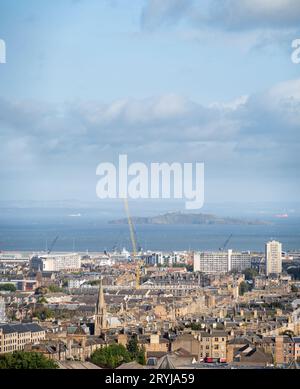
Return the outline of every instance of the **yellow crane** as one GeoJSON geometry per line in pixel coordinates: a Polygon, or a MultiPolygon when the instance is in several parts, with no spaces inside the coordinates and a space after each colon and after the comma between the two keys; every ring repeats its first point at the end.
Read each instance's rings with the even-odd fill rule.
{"type": "Polygon", "coordinates": [[[129,228],[130,230],[130,234],[133,252],[133,260],[136,261],[136,289],[139,289],[140,287],[140,268],[141,264],[139,262],[137,258],[137,252],[135,235],[133,223],[131,218],[130,213],[128,200],[126,197],[124,200],[125,209],[128,221],[129,228]]]}

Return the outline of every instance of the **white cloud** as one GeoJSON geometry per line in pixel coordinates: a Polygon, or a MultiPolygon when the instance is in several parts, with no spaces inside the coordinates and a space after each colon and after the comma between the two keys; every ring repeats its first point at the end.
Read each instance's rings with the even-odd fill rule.
{"type": "Polygon", "coordinates": [[[2,173],[7,170],[7,166],[39,169],[58,166],[60,171],[67,171],[70,167],[83,169],[88,166],[91,170],[102,160],[112,160],[121,152],[128,153],[130,159],[145,161],[154,161],[172,160],[181,161],[204,160],[210,165],[221,170],[229,166],[232,171],[239,171],[242,165],[261,167],[261,171],[274,168],[274,164],[280,168],[285,166],[287,158],[292,158],[296,166],[300,166],[300,160],[296,153],[291,157],[288,151],[300,142],[299,124],[300,120],[300,79],[279,84],[262,94],[250,96],[242,96],[230,102],[216,102],[208,106],[204,106],[194,101],[172,94],[144,99],[123,99],[108,103],[87,102],[83,103],[70,103],[63,106],[35,103],[0,101],[0,124],[1,134],[0,153],[6,164],[1,164],[2,173]]]}

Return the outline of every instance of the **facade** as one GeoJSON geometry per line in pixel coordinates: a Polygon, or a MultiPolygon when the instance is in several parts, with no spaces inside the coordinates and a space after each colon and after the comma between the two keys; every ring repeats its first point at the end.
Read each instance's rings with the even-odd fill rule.
{"type": "Polygon", "coordinates": [[[227,355],[226,345],[228,336],[226,332],[214,331],[210,333],[206,332],[201,332],[199,338],[200,342],[200,346],[199,355],[200,359],[205,358],[210,358],[217,359],[226,360],[226,353],[227,355]]]}
{"type": "Polygon", "coordinates": [[[57,254],[41,256],[36,256],[31,259],[31,269],[34,271],[50,272],[69,271],[76,271],[80,270],[81,266],[81,258],[79,254],[73,253],[69,253],[67,254],[57,254]]]}
{"type": "Polygon", "coordinates": [[[0,324],[6,322],[6,307],[4,299],[1,296],[0,298],[0,324]]]}
{"type": "Polygon", "coordinates": [[[293,337],[294,345],[294,356],[296,361],[299,362],[300,362],[300,339],[299,337],[295,337],[294,339],[293,337]]]}
{"type": "Polygon", "coordinates": [[[282,244],[279,242],[274,240],[267,243],[266,244],[265,249],[266,271],[266,275],[268,276],[271,274],[280,274],[282,271],[282,244]]]}
{"type": "Polygon", "coordinates": [[[7,353],[24,350],[25,346],[29,344],[36,344],[45,339],[46,334],[44,329],[37,324],[33,323],[27,324],[0,324],[0,354],[7,353]]]}
{"type": "Polygon", "coordinates": [[[211,274],[216,273],[226,273],[232,270],[242,271],[246,269],[251,267],[251,252],[234,252],[231,250],[226,251],[212,252],[199,252],[194,254],[194,271],[198,271],[211,274]]]}
{"type": "Polygon", "coordinates": [[[294,348],[294,343],[292,339],[287,336],[278,336],[276,337],[275,338],[275,360],[276,364],[286,364],[290,363],[295,359],[294,348]]]}
{"type": "Polygon", "coordinates": [[[206,358],[211,358],[215,360],[221,360],[225,361],[227,358],[227,346],[228,334],[223,331],[214,330],[209,332],[201,331],[198,335],[188,334],[183,334],[177,337],[177,339],[173,342],[171,347],[172,351],[183,349],[190,353],[192,355],[199,361],[203,360],[206,358]]]}

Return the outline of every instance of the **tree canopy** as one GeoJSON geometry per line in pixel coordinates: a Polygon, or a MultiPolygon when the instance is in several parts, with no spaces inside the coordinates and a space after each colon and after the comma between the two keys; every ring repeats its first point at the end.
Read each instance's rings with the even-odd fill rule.
{"type": "Polygon", "coordinates": [[[8,283],[4,283],[6,284],[0,284],[0,291],[4,291],[15,292],[16,290],[16,286],[14,284],[8,283]]]}
{"type": "Polygon", "coordinates": [[[55,316],[54,312],[50,309],[46,307],[42,306],[36,308],[33,313],[33,316],[38,318],[38,319],[42,321],[55,317],[55,316]]]}
{"type": "Polygon", "coordinates": [[[239,295],[243,296],[244,294],[250,290],[249,284],[248,283],[243,281],[243,282],[240,283],[239,288],[239,295]]]}
{"type": "Polygon", "coordinates": [[[58,367],[57,363],[47,358],[42,354],[34,352],[25,352],[17,351],[17,352],[0,355],[0,369],[57,369],[58,367]]]}
{"type": "Polygon", "coordinates": [[[95,364],[103,368],[115,368],[119,366],[123,363],[130,362],[132,359],[130,354],[124,346],[120,344],[111,344],[113,345],[106,346],[102,348],[97,350],[93,353],[91,357],[91,361],[95,364]]]}
{"type": "Polygon", "coordinates": [[[247,280],[252,280],[259,274],[257,270],[252,268],[247,268],[249,269],[245,269],[243,273],[244,273],[246,281],[247,280]]]}
{"type": "Polygon", "coordinates": [[[127,345],[127,349],[130,354],[132,359],[139,363],[139,364],[144,365],[146,364],[145,353],[145,349],[143,346],[139,346],[138,341],[136,335],[129,340],[129,341],[127,345]]]}

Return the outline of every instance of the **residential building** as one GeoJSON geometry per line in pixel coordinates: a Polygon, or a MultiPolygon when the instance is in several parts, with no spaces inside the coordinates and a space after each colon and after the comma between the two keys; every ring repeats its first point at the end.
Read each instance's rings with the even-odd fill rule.
{"type": "Polygon", "coordinates": [[[282,244],[279,242],[274,240],[267,243],[266,242],[265,250],[266,272],[267,277],[271,274],[280,274],[282,271],[282,244]]]}
{"type": "Polygon", "coordinates": [[[246,269],[251,267],[251,252],[235,252],[231,250],[226,251],[210,252],[199,252],[194,254],[194,271],[198,271],[206,273],[216,274],[221,273],[226,273],[233,270],[242,271],[246,269]]]}
{"type": "Polygon", "coordinates": [[[81,258],[79,254],[73,253],[68,253],[66,254],[53,254],[33,257],[30,262],[31,269],[34,271],[53,272],[65,271],[67,272],[76,271],[80,270],[81,266],[81,258]]]}
{"type": "Polygon", "coordinates": [[[42,327],[35,323],[30,323],[28,324],[0,324],[0,354],[24,350],[25,346],[29,344],[33,344],[38,343],[43,340],[45,340],[45,331],[42,327]]]}

